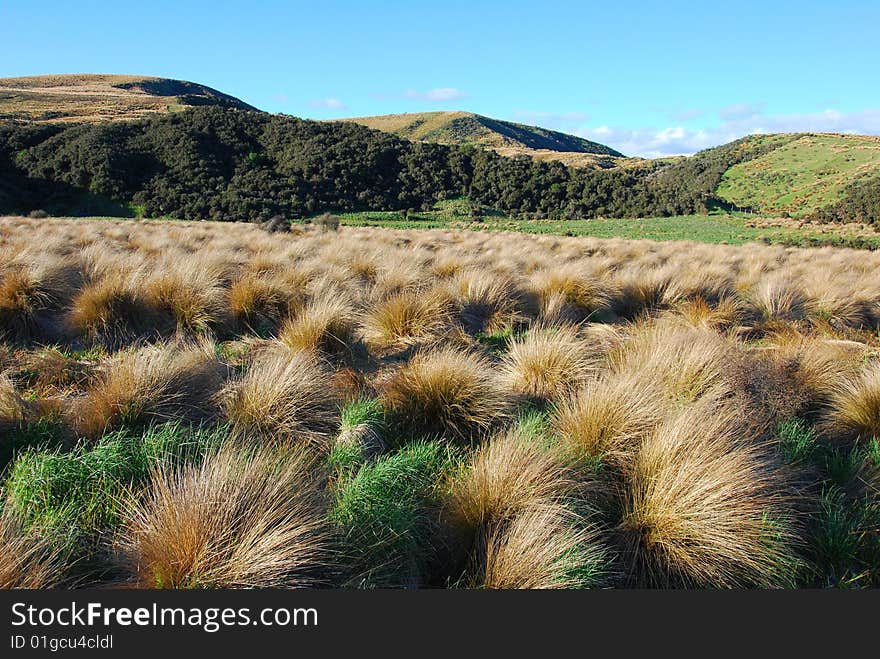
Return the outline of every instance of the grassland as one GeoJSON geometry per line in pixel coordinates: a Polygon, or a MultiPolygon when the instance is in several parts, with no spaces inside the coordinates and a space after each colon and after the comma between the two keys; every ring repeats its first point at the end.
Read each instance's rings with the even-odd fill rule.
{"type": "Polygon", "coordinates": [[[340,214],[342,223],[349,226],[378,227],[405,229],[463,229],[483,231],[510,231],[523,233],[604,238],[621,238],[638,240],[675,241],[687,240],[715,244],[739,245],[752,242],[798,246],[838,246],[868,249],[880,249],[880,234],[864,225],[838,225],[801,222],[746,213],[726,213],[648,218],[601,218],[585,220],[551,220],[515,219],[499,214],[488,214],[475,221],[470,215],[467,205],[460,201],[440,202],[433,210],[406,214],[395,211],[372,211],[340,214]]]}
{"type": "Polygon", "coordinates": [[[156,113],[176,112],[195,105],[220,105],[245,109],[255,109],[241,101],[209,87],[190,82],[145,76],[94,74],[71,74],[5,78],[0,78],[0,119],[40,123],[91,123],[105,121],[140,119],[156,113]]]}
{"type": "MultiPolygon", "coordinates": [[[[815,134],[805,134],[785,143],[760,157],[735,165],[725,172],[717,191],[719,196],[740,206],[757,209],[769,213],[786,213],[801,215],[839,200],[848,185],[861,178],[880,174],[880,138],[872,136],[815,134]]],[[[766,139],[759,136],[756,140],[766,139]]]]}
{"type": "Polygon", "coordinates": [[[7,587],[123,586],[156,588],[347,587],[447,588],[736,587],[877,587],[880,579],[880,255],[858,250],[668,242],[469,231],[302,226],[272,234],[253,224],[3,218],[0,223],[0,585],[7,587]]]}

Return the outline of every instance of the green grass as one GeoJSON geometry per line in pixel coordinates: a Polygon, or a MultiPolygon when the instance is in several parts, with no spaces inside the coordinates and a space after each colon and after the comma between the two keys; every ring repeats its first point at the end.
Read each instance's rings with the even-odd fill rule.
{"type": "Polygon", "coordinates": [[[719,196],[740,206],[768,212],[787,212],[798,215],[803,215],[839,200],[846,186],[861,176],[880,173],[880,140],[866,136],[832,135],[804,135],[779,147],[760,157],[735,165],[725,172],[717,191],[719,196]]]}
{"type": "Polygon", "coordinates": [[[345,564],[350,567],[348,585],[367,588],[415,585],[420,579],[431,554],[431,539],[434,523],[429,511],[432,489],[452,460],[448,448],[439,441],[413,443],[396,453],[362,465],[356,470],[344,475],[336,486],[336,501],[330,517],[340,530],[341,548],[345,564]]]}
{"type": "Polygon", "coordinates": [[[798,468],[815,470],[819,480],[818,500],[807,521],[807,543],[805,550],[812,568],[811,574],[804,575],[805,585],[839,587],[877,586],[880,581],[880,499],[872,487],[863,483],[863,474],[879,466],[880,446],[876,440],[852,447],[836,446],[816,433],[804,420],[795,419],[781,424],[779,428],[780,449],[788,462],[798,468]]]}
{"type": "Polygon", "coordinates": [[[16,455],[27,450],[53,450],[61,447],[68,441],[69,431],[62,419],[54,417],[46,417],[33,421],[24,421],[6,430],[0,438],[0,474],[4,473],[6,468],[14,459],[16,455]]]}
{"type": "Polygon", "coordinates": [[[152,466],[161,461],[183,462],[196,459],[227,436],[223,428],[192,428],[173,422],[151,427],[136,435],[122,430],[106,435],[93,444],[83,442],[70,450],[31,448],[20,453],[11,467],[5,485],[5,491],[9,502],[23,513],[30,522],[40,524],[47,528],[57,528],[62,523],[71,534],[67,536],[79,539],[92,539],[114,527],[118,522],[122,504],[130,488],[146,480],[152,466]]]}
{"type": "Polygon", "coordinates": [[[471,221],[467,216],[440,206],[433,211],[411,213],[407,220],[402,212],[394,211],[371,211],[341,214],[342,225],[351,226],[368,226],[401,229],[456,229],[494,231],[508,231],[535,234],[672,241],[686,240],[706,243],[738,245],[753,242],[761,242],[805,247],[826,245],[880,250],[880,234],[865,237],[843,227],[807,225],[801,228],[792,226],[766,227],[748,226],[755,217],[745,213],[698,215],[646,218],[604,218],[584,220],[526,220],[495,216],[484,217],[480,222],[471,221]]]}

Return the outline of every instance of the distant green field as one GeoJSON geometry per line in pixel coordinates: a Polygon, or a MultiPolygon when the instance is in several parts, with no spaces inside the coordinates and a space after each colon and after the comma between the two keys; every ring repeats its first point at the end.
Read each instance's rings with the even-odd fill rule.
{"type": "Polygon", "coordinates": [[[485,217],[482,222],[471,221],[468,217],[452,213],[442,207],[435,211],[413,214],[405,221],[402,213],[394,211],[348,213],[340,215],[344,226],[372,226],[403,229],[455,229],[523,232],[524,233],[654,240],[658,241],[689,240],[708,243],[737,245],[755,241],[800,246],[819,246],[828,245],[872,249],[880,249],[880,235],[863,236],[843,227],[827,225],[806,225],[802,228],[790,227],[758,227],[748,226],[754,218],[747,214],[690,215],[670,217],[575,220],[516,220],[500,216],[485,217]]]}
{"type": "Polygon", "coordinates": [[[741,206],[768,212],[787,212],[793,215],[801,215],[839,200],[846,186],[863,176],[880,174],[880,139],[871,136],[827,135],[804,135],[781,146],[760,157],[735,165],[726,171],[716,192],[722,198],[741,206]]]}

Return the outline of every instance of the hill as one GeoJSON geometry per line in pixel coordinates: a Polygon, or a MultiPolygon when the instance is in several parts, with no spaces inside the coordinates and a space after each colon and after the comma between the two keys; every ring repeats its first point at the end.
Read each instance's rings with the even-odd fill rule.
{"type": "Polygon", "coordinates": [[[841,201],[850,187],[880,175],[880,136],[808,133],[785,135],[784,139],[771,135],[753,136],[747,139],[754,145],[765,144],[772,139],[777,141],[773,148],[759,156],[734,165],[724,172],[715,193],[720,197],[738,206],[773,213],[786,213],[796,216],[808,214],[841,201]]]}
{"type": "Polygon", "coordinates": [[[93,123],[102,121],[139,119],[152,114],[178,111],[189,107],[209,105],[252,110],[256,109],[240,100],[206,86],[191,82],[154,77],[100,74],[71,74],[8,78],[0,78],[0,119],[42,123],[93,123]]]}
{"type": "Polygon", "coordinates": [[[623,155],[610,147],[568,134],[539,127],[499,120],[468,112],[438,112],[396,114],[349,118],[340,121],[356,123],[370,128],[387,132],[412,141],[430,142],[448,145],[470,144],[491,149],[502,155],[512,157],[525,155],[537,160],[559,160],[571,166],[608,168],[615,166],[623,155]]]}
{"type": "MultiPolygon", "coordinates": [[[[529,149],[525,145],[588,149],[600,152],[559,151],[555,153],[607,158],[618,164],[632,164],[606,147],[548,131],[536,133],[483,118],[478,122],[453,123],[441,114],[432,125],[408,126],[416,141],[351,122],[322,122],[238,109],[235,99],[186,83],[141,78],[132,80],[102,77],[105,92],[117,100],[115,89],[154,101],[152,108],[140,106],[143,119],[95,122],[96,114],[68,114],[65,121],[0,121],[0,213],[42,209],[54,214],[129,214],[197,219],[266,219],[278,213],[291,219],[323,211],[393,210],[411,211],[433,207],[439,200],[466,198],[471,216],[480,218],[490,209],[520,218],[549,219],[668,216],[741,209],[834,221],[855,221],[880,224],[880,152],[878,138],[843,135],[789,134],[751,136],[680,159],[640,160],[633,166],[567,167],[560,161],[501,156],[502,148],[529,149]],[[458,143],[491,147],[468,149],[419,138],[457,136],[458,143]],[[171,106],[171,98],[207,107],[171,106]],[[486,130],[497,123],[507,132],[486,130]]],[[[43,80],[43,89],[62,89],[43,80]]]]}

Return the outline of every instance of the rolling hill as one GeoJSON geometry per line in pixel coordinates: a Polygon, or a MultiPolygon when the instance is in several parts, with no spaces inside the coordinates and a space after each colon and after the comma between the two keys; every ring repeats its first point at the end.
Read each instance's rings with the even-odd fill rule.
{"type": "Polygon", "coordinates": [[[95,74],[71,74],[8,78],[0,78],[0,120],[14,120],[32,123],[92,123],[111,120],[129,120],[142,118],[151,114],[172,112],[195,106],[212,105],[252,110],[256,109],[240,100],[206,86],[191,82],[146,76],[95,74]]]}
{"type": "Polygon", "coordinates": [[[610,168],[617,165],[624,156],[610,147],[565,133],[528,125],[499,120],[468,112],[438,112],[396,114],[349,118],[340,121],[357,123],[366,127],[387,132],[412,141],[430,142],[451,145],[471,144],[496,151],[501,155],[512,157],[526,155],[538,160],[559,160],[570,166],[610,168]]]}
{"type": "Polygon", "coordinates": [[[758,145],[776,139],[775,147],[759,156],[734,165],[724,172],[716,192],[719,197],[736,205],[770,213],[785,213],[798,216],[835,204],[845,197],[848,188],[880,175],[880,135],[809,134],[762,135],[746,138],[753,144],[758,145]]]}

